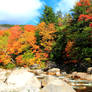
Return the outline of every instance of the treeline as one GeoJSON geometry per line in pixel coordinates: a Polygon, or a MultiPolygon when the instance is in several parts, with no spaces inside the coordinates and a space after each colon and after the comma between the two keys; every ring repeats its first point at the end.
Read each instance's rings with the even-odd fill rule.
{"type": "Polygon", "coordinates": [[[15,25],[5,24],[0,24],[0,26],[5,27],[13,27],[15,25]]]}

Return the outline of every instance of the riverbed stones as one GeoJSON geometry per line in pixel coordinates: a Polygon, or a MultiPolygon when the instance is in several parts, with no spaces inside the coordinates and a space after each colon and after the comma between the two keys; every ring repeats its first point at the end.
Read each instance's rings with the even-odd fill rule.
{"type": "Polygon", "coordinates": [[[72,78],[76,79],[80,79],[85,80],[92,81],[92,74],[90,74],[79,72],[73,72],[71,76],[72,78]]]}
{"type": "Polygon", "coordinates": [[[53,69],[49,69],[47,73],[49,75],[53,75],[60,76],[61,74],[60,73],[60,69],[56,68],[51,68],[53,69]]]}
{"type": "MultiPolygon", "coordinates": [[[[75,92],[73,88],[72,87],[74,86],[75,88],[75,84],[73,85],[70,85],[70,83],[74,83],[74,81],[81,80],[79,81],[84,80],[85,80],[89,83],[90,82],[91,84],[92,78],[92,74],[85,73],[81,72],[74,72],[71,74],[63,74],[61,73],[59,77],[58,75],[57,77],[56,72],[59,72],[60,74],[60,70],[57,68],[51,69],[50,68],[47,72],[43,70],[37,69],[31,70],[36,72],[30,72],[32,71],[28,68],[23,68],[24,67],[20,68],[17,68],[12,70],[0,69],[0,92],[70,92],[68,91],[73,92],[75,92]],[[49,72],[55,73],[51,75],[48,75],[48,71],[49,72]],[[77,76],[77,80],[76,80],[75,79],[76,79],[76,75],[77,76]],[[73,79],[74,79],[73,81],[72,79],[73,79]]],[[[91,85],[90,83],[89,87],[91,85]]]]}

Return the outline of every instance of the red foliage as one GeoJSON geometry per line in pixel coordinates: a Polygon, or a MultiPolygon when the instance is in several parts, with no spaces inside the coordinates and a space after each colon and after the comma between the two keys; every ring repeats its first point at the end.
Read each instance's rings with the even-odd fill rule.
{"type": "Polygon", "coordinates": [[[79,2],[78,1],[77,6],[81,6],[83,5],[79,2]]]}
{"type": "Polygon", "coordinates": [[[86,20],[84,21],[92,20],[92,16],[81,14],[79,17],[78,21],[81,21],[86,20]]]}
{"type": "Polygon", "coordinates": [[[79,61],[75,60],[70,61],[73,63],[77,63],[79,61]]]}
{"type": "Polygon", "coordinates": [[[2,60],[0,60],[0,63],[2,63],[2,60]]]}
{"type": "Polygon", "coordinates": [[[90,0],[80,0],[77,4],[77,6],[90,6],[91,5],[90,0]]]}
{"type": "Polygon", "coordinates": [[[24,65],[25,69],[27,66],[28,65],[24,65]]]}
{"type": "Polygon", "coordinates": [[[91,24],[90,22],[89,27],[92,27],[92,23],[91,24]]]}

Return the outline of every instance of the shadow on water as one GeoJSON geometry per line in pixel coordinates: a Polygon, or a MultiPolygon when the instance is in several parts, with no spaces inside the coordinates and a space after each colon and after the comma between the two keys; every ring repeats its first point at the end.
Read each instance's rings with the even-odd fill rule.
{"type": "Polygon", "coordinates": [[[92,87],[88,87],[84,89],[76,89],[76,92],[92,92],[92,87]]]}
{"type": "Polygon", "coordinates": [[[92,82],[85,80],[70,80],[71,82],[71,84],[76,91],[77,92],[92,92],[92,82]]]}

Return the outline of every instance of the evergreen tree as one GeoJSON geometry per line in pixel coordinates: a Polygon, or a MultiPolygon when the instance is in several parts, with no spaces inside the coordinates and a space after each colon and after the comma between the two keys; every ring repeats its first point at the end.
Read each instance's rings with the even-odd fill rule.
{"type": "Polygon", "coordinates": [[[61,10],[59,10],[59,12],[58,10],[56,14],[57,20],[57,22],[59,26],[62,26],[62,19],[63,19],[61,10]]]}
{"type": "Polygon", "coordinates": [[[62,18],[62,13],[60,9],[59,11],[57,11],[56,15],[58,18],[62,18]]]}
{"type": "Polygon", "coordinates": [[[55,23],[56,25],[57,19],[57,18],[52,8],[46,5],[43,11],[43,13],[40,19],[40,22],[45,22],[47,24],[51,23],[55,23]]]}

